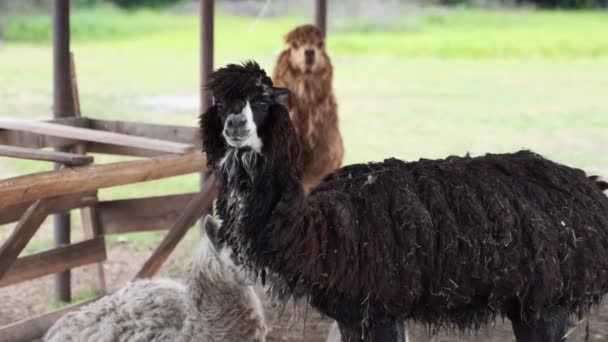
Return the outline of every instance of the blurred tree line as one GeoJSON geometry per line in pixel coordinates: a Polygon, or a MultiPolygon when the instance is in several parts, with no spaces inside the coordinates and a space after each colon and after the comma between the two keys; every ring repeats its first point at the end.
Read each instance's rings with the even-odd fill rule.
{"type": "MultiPolygon", "coordinates": [[[[495,4],[507,6],[536,6],[540,8],[558,8],[569,9],[592,8],[604,8],[608,7],[608,0],[413,0],[399,0],[401,2],[410,4],[417,1],[421,4],[434,4],[446,6],[465,5],[477,6],[485,4],[495,4]]],[[[181,2],[194,0],[71,0],[74,6],[93,6],[102,3],[112,3],[123,8],[152,7],[158,7],[172,5],[181,2]]],[[[49,9],[53,0],[0,0],[0,9],[5,11],[10,10],[42,9],[49,9]]],[[[255,0],[219,0],[217,1],[236,2],[250,2],[255,0]]],[[[259,2],[263,2],[267,0],[257,0],[259,2]]],[[[376,1],[382,2],[381,0],[376,1]]]]}
{"type": "MultiPolygon", "coordinates": [[[[98,5],[104,3],[112,3],[120,7],[126,8],[145,7],[157,7],[171,5],[175,4],[184,0],[71,0],[72,6],[78,6],[82,7],[98,5]]],[[[36,10],[47,9],[51,7],[53,0],[0,0],[0,10],[8,11],[9,10],[36,10]]]]}
{"type": "Polygon", "coordinates": [[[608,7],[608,0],[492,0],[488,1],[480,0],[430,0],[430,2],[446,6],[467,5],[492,4],[504,5],[508,7],[529,6],[535,6],[539,8],[550,9],[572,9],[595,8],[604,8],[608,7]]]}

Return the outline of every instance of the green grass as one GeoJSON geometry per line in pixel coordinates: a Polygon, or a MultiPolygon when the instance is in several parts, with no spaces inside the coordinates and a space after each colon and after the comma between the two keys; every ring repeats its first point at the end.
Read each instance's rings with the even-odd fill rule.
{"type": "Polygon", "coordinates": [[[30,254],[40,252],[52,248],[54,244],[53,237],[51,236],[45,235],[47,236],[42,236],[38,238],[34,239],[31,240],[24,249],[26,254],[30,254]]]}
{"type": "Polygon", "coordinates": [[[435,14],[413,15],[401,17],[396,27],[387,32],[375,30],[362,30],[356,24],[353,29],[338,33],[340,39],[332,46],[336,51],[349,52],[361,55],[373,55],[381,51],[396,57],[421,57],[434,56],[442,58],[520,58],[537,57],[560,58],[576,58],[580,57],[595,58],[608,55],[608,41],[606,23],[608,12],[574,12],[510,11],[480,11],[462,10],[453,12],[439,12],[435,14]]]}
{"type": "MultiPolygon", "coordinates": [[[[185,25],[173,15],[163,15],[160,11],[153,10],[121,11],[111,7],[96,7],[72,10],[71,21],[71,38],[75,41],[114,39],[118,37],[122,39],[140,36],[144,34],[157,33],[168,27],[177,28],[185,25]]],[[[7,39],[12,41],[45,43],[52,39],[52,16],[48,13],[36,13],[32,14],[12,15],[6,18],[6,33],[7,39]]]]}
{"type": "Polygon", "coordinates": [[[166,231],[149,231],[143,232],[128,233],[116,235],[110,235],[105,237],[106,242],[110,244],[114,244],[127,243],[141,249],[145,249],[152,250],[156,248],[166,233],[166,231]]]}
{"type": "Polygon", "coordinates": [[[60,309],[67,306],[99,296],[102,293],[93,289],[87,289],[72,296],[72,301],[67,301],[55,300],[49,304],[49,310],[55,310],[60,309]]]}
{"type": "MultiPolygon", "coordinates": [[[[334,85],[339,106],[340,122],[346,148],[346,164],[395,157],[413,160],[421,157],[439,158],[454,154],[514,151],[523,148],[531,149],[555,160],[608,176],[608,109],[606,102],[608,73],[608,12],[478,11],[446,11],[429,10],[409,13],[371,25],[366,21],[338,21],[329,36],[329,48],[335,69],[334,85]]],[[[198,113],[196,95],[199,88],[198,25],[196,16],[170,14],[152,11],[125,13],[103,8],[86,28],[97,33],[75,33],[74,45],[83,115],[99,118],[190,125],[196,125],[198,113]],[[145,100],[167,97],[184,98],[185,106],[148,105],[145,100]],[[110,34],[101,29],[108,23],[114,31],[110,34]]],[[[0,53],[0,115],[41,119],[50,118],[52,101],[51,49],[48,40],[9,41],[0,53]]],[[[253,19],[219,14],[216,19],[216,66],[253,58],[270,71],[276,56],[283,47],[282,36],[294,25],[306,21],[296,17],[277,17],[260,20],[253,32],[248,31],[253,19]]],[[[188,175],[170,179],[107,189],[100,192],[102,200],[193,191],[198,188],[198,175],[188,175]]],[[[14,175],[51,169],[51,164],[0,158],[0,175],[14,175]]],[[[163,232],[127,235],[128,242],[148,248],[158,242],[163,232]]],[[[80,32],[79,23],[92,14],[89,9],[74,12],[74,31],[80,32]]],[[[111,156],[96,155],[96,162],[105,163],[125,159],[111,156]]],[[[28,23],[31,18],[17,17],[7,28],[9,38],[16,22],[28,23]]],[[[120,238],[114,237],[108,240],[114,244],[120,238]]]]}
{"type": "MultiPolygon", "coordinates": [[[[329,45],[334,53],[361,56],[371,56],[381,54],[397,57],[488,58],[514,58],[537,57],[564,58],[596,58],[608,55],[608,11],[558,11],[506,10],[498,11],[462,9],[451,10],[431,9],[397,11],[384,17],[337,18],[329,45]]],[[[77,9],[72,14],[72,37],[74,41],[126,40],[142,37],[153,37],[176,49],[186,41],[196,42],[198,16],[190,14],[173,14],[169,11],[144,10],[122,11],[109,7],[77,9]]],[[[256,25],[255,36],[266,38],[261,40],[252,39],[249,29],[254,19],[220,14],[217,18],[217,41],[221,49],[224,42],[238,41],[238,46],[231,43],[229,49],[234,52],[238,49],[254,49],[258,52],[269,51],[277,46],[283,33],[303,18],[289,17],[265,18],[256,25]]],[[[6,35],[10,41],[49,43],[51,38],[51,17],[47,14],[15,15],[6,18],[6,35]]]]}

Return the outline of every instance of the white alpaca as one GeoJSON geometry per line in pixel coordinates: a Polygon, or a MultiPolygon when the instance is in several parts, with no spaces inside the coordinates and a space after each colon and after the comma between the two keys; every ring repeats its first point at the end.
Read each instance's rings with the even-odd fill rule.
{"type": "Polygon", "coordinates": [[[213,238],[219,226],[213,221],[208,219],[205,223],[207,233],[203,238],[197,256],[191,266],[185,284],[169,279],[138,280],[130,283],[120,290],[76,311],[69,313],[56,322],[49,330],[43,340],[48,342],[83,341],[107,342],[188,341],[264,342],[267,330],[261,304],[252,287],[245,283],[247,278],[243,276],[241,269],[233,261],[230,250],[224,245],[213,244],[213,238]]]}

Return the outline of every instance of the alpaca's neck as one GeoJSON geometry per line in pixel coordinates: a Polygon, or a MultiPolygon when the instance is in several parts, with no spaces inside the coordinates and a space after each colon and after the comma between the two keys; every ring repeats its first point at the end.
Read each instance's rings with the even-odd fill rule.
{"type": "Polygon", "coordinates": [[[283,204],[290,203],[290,205],[304,204],[304,194],[299,179],[293,173],[289,165],[283,165],[269,162],[260,155],[252,151],[240,153],[229,152],[224,163],[219,169],[220,175],[219,179],[220,187],[218,206],[221,218],[228,227],[238,227],[244,231],[268,224],[276,207],[279,203],[283,204]],[[253,165],[247,165],[244,161],[254,159],[258,161],[253,165]]]}
{"type": "Polygon", "coordinates": [[[296,71],[295,74],[291,75],[292,82],[287,85],[294,94],[287,103],[298,102],[300,106],[319,106],[319,104],[330,100],[333,95],[331,90],[332,86],[332,80],[331,73],[319,75],[313,74],[305,74],[296,71]]]}
{"type": "MultiPolygon", "coordinates": [[[[239,242],[234,246],[254,270],[261,271],[269,270],[273,273],[281,273],[280,261],[302,264],[300,253],[305,252],[302,245],[292,246],[301,235],[301,231],[315,226],[315,220],[321,220],[324,214],[318,215],[323,209],[314,203],[308,203],[299,179],[289,165],[280,165],[269,162],[261,162],[253,172],[244,167],[237,168],[238,172],[232,172],[230,180],[225,172],[220,178],[220,194],[218,202],[218,210],[223,222],[223,230],[230,240],[239,242]]],[[[288,279],[290,284],[295,279],[288,279]]]]}
{"type": "Polygon", "coordinates": [[[236,283],[231,273],[213,256],[206,257],[204,251],[197,261],[192,265],[192,269],[187,282],[188,288],[188,302],[186,318],[184,329],[186,335],[196,337],[206,336],[218,339],[228,331],[232,334],[237,333],[241,330],[249,330],[253,331],[264,326],[263,317],[258,300],[250,286],[241,286],[236,283]]]}

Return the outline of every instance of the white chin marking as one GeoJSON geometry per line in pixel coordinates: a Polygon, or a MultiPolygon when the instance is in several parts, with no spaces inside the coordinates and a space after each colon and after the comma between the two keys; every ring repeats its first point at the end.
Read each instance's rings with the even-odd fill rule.
{"type": "Polygon", "coordinates": [[[236,141],[227,136],[223,133],[226,141],[229,145],[236,148],[249,147],[260,154],[263,144],[261,140],[257,134],[257,127],[255,123],[249,101],[247,101],[245,106],[240,114],[244,114],[247,121],[246,126],[249,132],[249,136],[245,139],[236,141]]]}

